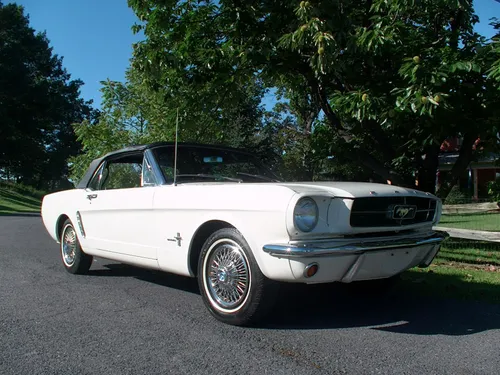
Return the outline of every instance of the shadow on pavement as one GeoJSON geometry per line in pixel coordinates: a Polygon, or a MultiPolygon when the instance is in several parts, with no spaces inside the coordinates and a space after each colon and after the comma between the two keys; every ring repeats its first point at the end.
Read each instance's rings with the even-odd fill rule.
{"type": "Polygon", "coordinates": [[[494,329],[500,329],[500,305],[483,302],[458,300],[442,296],[438,297],[423,296],[415,290],[405,290],[404,284],[395,291],[379,296],[374,296],[367,293],[354,292],[346,285],[300,285],[296,287],[288,285],[281,289],[279,301],[265,327],[279,329],[323,329],[361,327],[390,332],[423,335],[467,335],[494,329]]]}
{"type": "MultiPolygon", "coordinates": [[[[376,296],[367,290],[339,284],[311,285],[293,284],[281,284],[279,293],[269,317],[256,328],[265,329],[295,330],[328,329],[363,327],[388,332],[423,335],[468,335],[494,329],[500,329],[500,304],[493,304],[475,301],[463,301],[442,296],[426,297],[411,288],[406,288],[407,281],[398,285],[393,291],[376,296]]],[[[118,263],[104,265],[105,269],[90,270],[89,275],[107,277],[131,277],[166,287],[173,288],[199,295],[197,279],[184,277],[163,272],[148,270],[118,263]]],[[[207,310],[207,320],[211,318],[207,310]]],[[[425,288],[434,288],[431,284],[425,288]]],[[[453,276],[440,275],[444,278],[453,276]]],[[[463,288],[468,287],[463,282],[463,288]]]]}
{"type": "Polygon", "coordinates": [[[199,294],[197,279],[185,277],[164,272],[151,270],[118,263],[113,263],[109,264],[105,264],[103,269],[93,269],[91,268],[88,274],[89,276],[110,277],[132,277],[142,281],[150,282],[162,286],[182,290],[190,293],[199,294]]]}

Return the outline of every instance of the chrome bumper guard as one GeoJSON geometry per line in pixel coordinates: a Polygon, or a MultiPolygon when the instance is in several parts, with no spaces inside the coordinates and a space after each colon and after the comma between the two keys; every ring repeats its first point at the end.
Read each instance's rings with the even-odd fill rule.
{"type": "MultiPolygon", "coordinates": [[[[436,231],[426,236],[414,238],[411,237],[397,240],[389,240],[351,243],[343,245],[338,245],[338,241],[336,242],[331,241],[327,242],[289,244],[269,244],[263,246],[263,251],[275,257],[296,258],[304,258],[343,255],[357,255],[372,251],[392,250],[393,249],[418,247],[422,246],[433,245],[432,257],[433,259],[439,249],[441,243],[449,236],[447,232],[436,231]]],[[[425,263],[430,262],[427,258],[425,263]]]]}

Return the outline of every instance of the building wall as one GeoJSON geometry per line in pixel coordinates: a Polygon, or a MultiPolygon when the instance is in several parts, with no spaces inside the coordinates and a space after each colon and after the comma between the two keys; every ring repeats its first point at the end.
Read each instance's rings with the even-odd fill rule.
{"type": "MultiPolygon", "coordinates": [[[[475,189],[474,184],[475,183],[474,172],[469,175],[469,168],[464,173],[459,179],[459,186],[461,190],[465,190],[469,189],[471,196],[477,199],[486,198],[488,197],[488,183],[495,180],[500,174],[500,168],[475,168],[475,173],[477,173],[477,190],[475,189]],[[477,196],[474,196],[476,191],[477,191],[477,196]]],[[[451,173],[448,171],[439,171],[437,181],[437,187],[439,187],[441,183],[448,173],[451,173]]]]}
{"type": "Polygon", "coordinates": [[[496,168],[492,168],[490,169],[478,169],[477,173],[478,185],[478,196],[481,197],[485,197],[488,195],[487,186],[490,181],[492,181],[496,180],[496,177],[497,173],[500,173],[500,169],[496,168]]]}

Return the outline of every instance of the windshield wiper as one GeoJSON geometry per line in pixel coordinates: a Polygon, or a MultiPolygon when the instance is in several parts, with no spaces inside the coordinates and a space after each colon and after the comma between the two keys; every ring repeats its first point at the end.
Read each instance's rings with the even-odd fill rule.
{"type": "Polygon", "coordinates": [[[261,175],[257,175],[243,172],[236,172],[237,175],[239,175],[251,177],[260,179],[272,182],[279,182],[279,180],[273,179],[269,177],[261,175]]]}
{"type": "Polygon", "coordinates": [[[213,179],[215,180],[220,179],[221,179],[240,183],[244,181],[240,179],[223,176],[220,176],[208,174],[180,174],[176,176],[179,177],[197,177],[213,179]]]}

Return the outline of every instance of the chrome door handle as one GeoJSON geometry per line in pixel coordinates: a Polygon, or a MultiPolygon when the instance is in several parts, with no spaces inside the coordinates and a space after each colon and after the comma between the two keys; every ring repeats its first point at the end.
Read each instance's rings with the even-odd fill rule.
{"type": "Polygon", "coordinates": [[[96,194],[88,194],[87,197],[90,201],[91,200],[97,198],[98,195],[96,194]]]}

